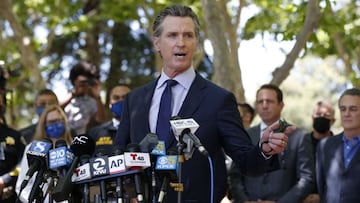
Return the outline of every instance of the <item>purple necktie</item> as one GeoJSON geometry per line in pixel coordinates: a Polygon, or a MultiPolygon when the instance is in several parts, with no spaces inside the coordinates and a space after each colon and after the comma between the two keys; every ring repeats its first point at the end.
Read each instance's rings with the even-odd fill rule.
{"type": "Polygon", "coordinates": [[[170,79],[166,81],[166,86],[162,94],[160,102],[158,117],[156,129],[156,132],[158,136],[158,140],[165,141],[165,146],[171,145],[170,144],[171,139],[172,141],[172,135],[170,126],[170,122],[172,111],[172,105],[171,107],[172,99],[172,93],[171,88],[177,84],[178,84],[178,82],[170,79]]]}

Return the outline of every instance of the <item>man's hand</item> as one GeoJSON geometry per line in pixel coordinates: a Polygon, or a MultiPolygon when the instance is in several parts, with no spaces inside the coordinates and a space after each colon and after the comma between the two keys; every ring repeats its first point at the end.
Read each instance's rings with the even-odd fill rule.
{"type": "Polygon", "coordinates": [[[274,131],[276,131],[280,126],[279,120],[268,127],[264,132],[261,138],[260,142],[260,146],[263,153],[268,156],[277,154],[283,152],[287,144],[288,140],[288,135],[290,134],[296,130],[296,126],[289,126],[285,128],[284,132],[279,132],[275,133],[274,131]]]}
{"type": "Polygon", "coordinates": [[[92,79],[92,82],[89,88],[88,94],[90,95],[88,96],[94,97],[96,100],[96,98],[100,98],[101,86],[100,86],[101,84],[99,80],[97,79],[92,79]]]}

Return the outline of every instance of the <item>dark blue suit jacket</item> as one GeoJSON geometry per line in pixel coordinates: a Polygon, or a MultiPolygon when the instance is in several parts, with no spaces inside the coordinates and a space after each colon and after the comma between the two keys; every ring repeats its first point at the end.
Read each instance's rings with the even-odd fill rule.
{"type": "Polygon", "coordinates": [[[328,137],[321,140],[317,147],[316,164],[316,176],[318,189],[320,197],[322,203],[360,203],[360,195],[359,191],[360,185],[360,179],[359,175],[360,169],[360,150],[357,151],[346,170],[344,165],[343,150],[343,143],[342,139],[343,133],[337,135],[328,137]]]}
{"type": "MultiPolygon", "coordinates": [[[[278,166],[277,155],[268,160],[263,157],[258,146],[252,145],[249,137],[242,125],[241,119],[237,107],[236,100],[233,94],[215,85],[197,74],[195,79],[191,86],[178,115],[182,118],[192,118],[199,123],[199,127],[195,134],[200,140],[209,153],[212,159],[214,171],[214,202],[219,202],[225,194],[227,189],[227,175],[225,165],[224,151],[241,167],[241,171],[249,175],[259,174],[278,166]]],[[[128,143],[132,142],[139,143],[146,134],[150,132],[149,123],[149,111],[154,91],[157,81],[154,81],[146,85],[131,91],[127,96],[124,105],[122,120],[118,130],[116,141],[119,146],[125,148],[128,143]]],[[[184,202],[210,202],[210,171],[208,159],[196,151],[191,158],[183,163],[182,177],[182,181],[184,185],[184,191],[182,195],[184,202]]],[[[169,189],[168,196],[168,202],[176,202],[176,193],[169,189]]],[[[176,148],[177,141],[174,137],[171,144],[167,147],[176,148]]]]}

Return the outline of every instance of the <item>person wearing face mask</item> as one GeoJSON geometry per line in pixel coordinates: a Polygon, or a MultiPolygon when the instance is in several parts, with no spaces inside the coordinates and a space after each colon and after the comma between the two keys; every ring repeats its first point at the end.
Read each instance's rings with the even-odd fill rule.
{"type": "Polygon", "coordinates": [[[69,124],[71,128],[75,130],[78,135],[84,134],[90,128],[105,122],[105,109],[103,104],[101,100],[101,87],[99,71],[98,67],[88,61],[81,61],[74,65],[70,71],[69,78],[73,88],[65,97],[59,100],[63,100],[60,102],[68,118],[69,124]]]}
{"type": "MultiPolygon", "coordinates": [[[[21,185],[29,168],[28,158],[26,153],[29,149],[31,145],[34,141],[42,141],[46,139],[51,141],[54,147],[57,140],[64,140],[70,147],[72,140],[72,138],[69,125],[65,114],[62,108],[58,105],[50,105],[45,108],[40,117],[34,136],[33,141],[26,146],[20,165],[20,171],[16,185],[16,192],[19,196],[20,201],[24,203],[28,202],[29,196],[35,181],[37,175],[36,171],[24,189],[20,192],[21,185]]],[[[44,186],[42,187],[44,196],[46,196],[44,203],[49,202],[49,197],[45,190],[49,188],[48,182],[45,182],[44,186]]]]}
{"type": "Polygon", "coordinates": [[[326,137],[332,136],[333,134],[331,130],[331,126],[335,123],[335,113],[333,107],[330,102],[324,101],[318,101],[315,106],[312,115],[313,123],[312,128],[313,126],[313,131],[309,133],[311,135],[312,141],[313,149],[316,149],[318,142],[322,139],[326,137]]]}
{"type": "Polygon", "coordinates": [[[87,134],[93,138],[96,143],[95,154],[100,150],[104,150],[106,153],[111,154],[112,150],[111,146],[113,145],[117,130],[121,119],[123,102],[127,93],[130,92],[130,88],[125,85],[117,85],[111,89],[109,97],[109,107],[112,114],[112,119],[109,121],[94,127],[88,130],[87,134]]]}
{"type": "MultiPolygon", "coordinates": [[[[321,139],[328,137],[333,136],[333,132],[331,131],[331,127],[335,122],[336,121],[335,116],[335,112],[333,106],[330,102],[326,101],[318,101],[315,106],[313,110],[312,117],[313,122],[312,124],[313,130],[307,134],[307,136],[311,136],[311,141],[313,148],[314,160],[316,160],[316,150],[317,146],[321,139]]],[[[304,203],[313,203],[320,202],[320,198],[319,197],[317,188],[315,184],[313,193],[308,196],[304,201],[304,203]]]]}
{"type": "MultiPolygon", "coordinates": [[[[43,89],[38,92],[38,93],[35,99],[34,106],[33,104],[36,113],[38,117],[40,117],[45,108],[50,105],[59,104],[59,103],[58,99],[56,95],[52,90],[48,89],[43,89]]],[[[37,124],[37,122],[19,130],[22,136],[23,142],[25,142],[25,144],[29,144],[32,140],[36,130],[37,124]]]]}

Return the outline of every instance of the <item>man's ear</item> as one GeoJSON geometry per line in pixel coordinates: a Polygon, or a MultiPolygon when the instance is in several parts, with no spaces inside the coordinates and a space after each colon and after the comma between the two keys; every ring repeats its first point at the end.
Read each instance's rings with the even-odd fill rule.
{"type": "Polygon", "coordinates": [[[155,50],[159,52],[160,50],[159,41],[159,37],[152,37],[152,39],[155,50]]]}

